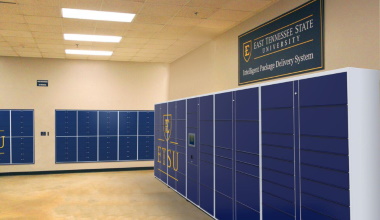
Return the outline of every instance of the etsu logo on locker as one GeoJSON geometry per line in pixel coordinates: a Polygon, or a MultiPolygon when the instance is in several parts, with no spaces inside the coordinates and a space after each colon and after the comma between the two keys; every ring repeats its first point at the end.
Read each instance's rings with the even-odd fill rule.
{"type": "MultiPolygon", "coordinates": [[[[1,144],[0,149],[3,149],[5,146],[5,136],[0,136],[1,138],[1,144]]],[[[0,132],[4,132],[4,130],[0,130],[0,132]]],[[[4,154],[4,152],[0,152],[0,154],[4,154]]]]}
{"type": "Polygon", "coordinates": [[[167,142],[170,139],[172,127],[172,115],[170,114],[165,114],[167,115],[163,115],[163,124],[164,136],[167,142]]]}

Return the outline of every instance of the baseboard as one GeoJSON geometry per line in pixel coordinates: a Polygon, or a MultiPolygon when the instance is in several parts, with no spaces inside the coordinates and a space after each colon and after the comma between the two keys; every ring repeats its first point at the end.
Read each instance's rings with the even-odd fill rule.
{"type": "Polygon", "coordinates": [[[29,175],[37,175],[56,174],[76,173],[82,173],[101,172],[110,172],[127,171],[146,170],[152,170],[155,168],[151,167],[133,167],[129,168],[121,168],[93,169],[72,170],[65,170],[45,171],[41,171],[21,172],[14,172],[0,173],[0,176],[10,176],[29,175]]]}

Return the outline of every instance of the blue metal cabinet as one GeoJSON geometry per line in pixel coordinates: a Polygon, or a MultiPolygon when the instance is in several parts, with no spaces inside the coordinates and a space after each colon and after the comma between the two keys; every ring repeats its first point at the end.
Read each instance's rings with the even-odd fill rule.
{"type": "Polygon", "coordinates": [[[100,137],[99,138],[99,161],[113,161],[117,160],[117,137],[115,136],[104,136],[100,137]]]}
{"type": "Polygon", "coordinates": [[[8,110],[0,110],[0,136],[4,136],[9,137],[10,135],[10,111],[8,110]]]}
{"type": "Polygon", "coordinates": [[[120,136],[119,139],[119,160],[137,160],[137,136],[120,136]]]}
{"type": "Polygon", "coordinates": [[[78,137],[78,161],[85,162],[92,162],[97,161],[97,157],[98,151],[97,153],[98,146],[97,148],[98,143],[97,141],[97,137],[78,137]]]}
{"type": "Polygon", "coordinates": [[[119,112],[119,135],[137,135],[137,112],[119,112]]]}
{"type": "Polygon", "coordinates": [[[78,136],[96,136],[97,134],[98,113],[97,111],[78,111],[78,136]]]}
{"type": "Polygon", "coordinates": [[[187,198],[196,204],[199,204],[199,132],[198,128],[199,120],[198,122],[199,112],[199,98],[195,98],[187,100],[187,136],[188,134],[187,141],[187,198]]]}
{"type": "Polygon", "coordinates": [[[34,154],[33,149],[33,137],[29,137],[23,138],[25,137],[21,137],[19,138],[12,138],[12,163],[18,163],[22,164],[27,163],[33,163],[34,154]]]}
{"type": "Polygon", "coordinates": [[[77,134],[77,111],[56,111],[56,136],[76,136],[77,134]]]}
{"type": "Polygon", "coordinates": [[[170,178],[168,178],[168,185],[174,189],[177,189],[177,174],[176,170],[178,166],[177,141],[176,143],[177,138],[176,131],[176,122],[177,116],[176,112],[177,104],[176,102],[171,102],[169,103],[168,104],[168,113],[170,116],[171,121],[169,126],[171,126],[170,133],[170,138],[168,141],[168,148],[167,152],[168,162],[168,174],[170,178]]]}
{"type": "Polygon", "coordinates": [[[33,136],[33,111],[27,111],[20,110],[16,111],[11,111],[11,116],[12,124],[11,122],[12,128],[12,136],[24,137],[27,136],[33,136]]]}
{"type": "Polygon", "coordinates": [[[103,135],[107,136],[114,135],[118,135],[118,112],[114,111],[100,111],[99,114],[99,135],[103,135]]]}
{"type": "Polygon", "coordinates": [[[154,156],[154,136],[139,136],[138,139],[138,159],[141,160],[152,160],[154,156]]]}
{"type": "Polygon", "coordinates": [[[152,112],[139,112],[139,121],[138,123],[139,135],[154,135],[154,113],[152,112]]]}
{"type": "Polygon", "coordinates": [[[56,162],[60,163],[61,162],[76,162],[77,160],[77,138],[75,137],[56,137],[56,162]]]}
{"type": "Polygon", "coordinates": [[[0,154],[0,164],[8,164],[12,161],[9,160],[11,159],[10,152],[10,139],[9,137],[1,136],[0,154]]]}

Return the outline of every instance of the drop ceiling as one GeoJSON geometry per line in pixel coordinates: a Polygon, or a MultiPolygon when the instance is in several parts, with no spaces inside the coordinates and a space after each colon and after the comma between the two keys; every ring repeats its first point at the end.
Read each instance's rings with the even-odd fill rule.
{"type": "Polygon", "coordinates": [[[145,62],[163,62],[170,63],[256,14],[272,4],[278,0],[4,0],[0,4],[0,56],[32,57],[47,58],[76,59],[145,62]],[[62,18],[61,8],[68,8],[131,13],[136,13],[135,19],[130,23],[111,22],[62,18]],[[63,33],[78,34],[110,35],[123,37],[120,43],[105,43],[74,41],[67,41],[63,39],[63,33]],[[65,49],[75,49],[113,51],[113,56],[65,55],[65,49]]]}

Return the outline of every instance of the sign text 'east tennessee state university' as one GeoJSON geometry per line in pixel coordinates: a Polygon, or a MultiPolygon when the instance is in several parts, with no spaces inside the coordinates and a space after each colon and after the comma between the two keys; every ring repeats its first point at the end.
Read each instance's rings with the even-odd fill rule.
{"type": "Polygon", "coordinates": [[[312,0],[270,21],[239,36],[239,85],[277,78],[310,71],[319,70],[324,68],[324,52],[323,21],[324,13],[323,8],[324,4],[323,0],[312,0]]]}

